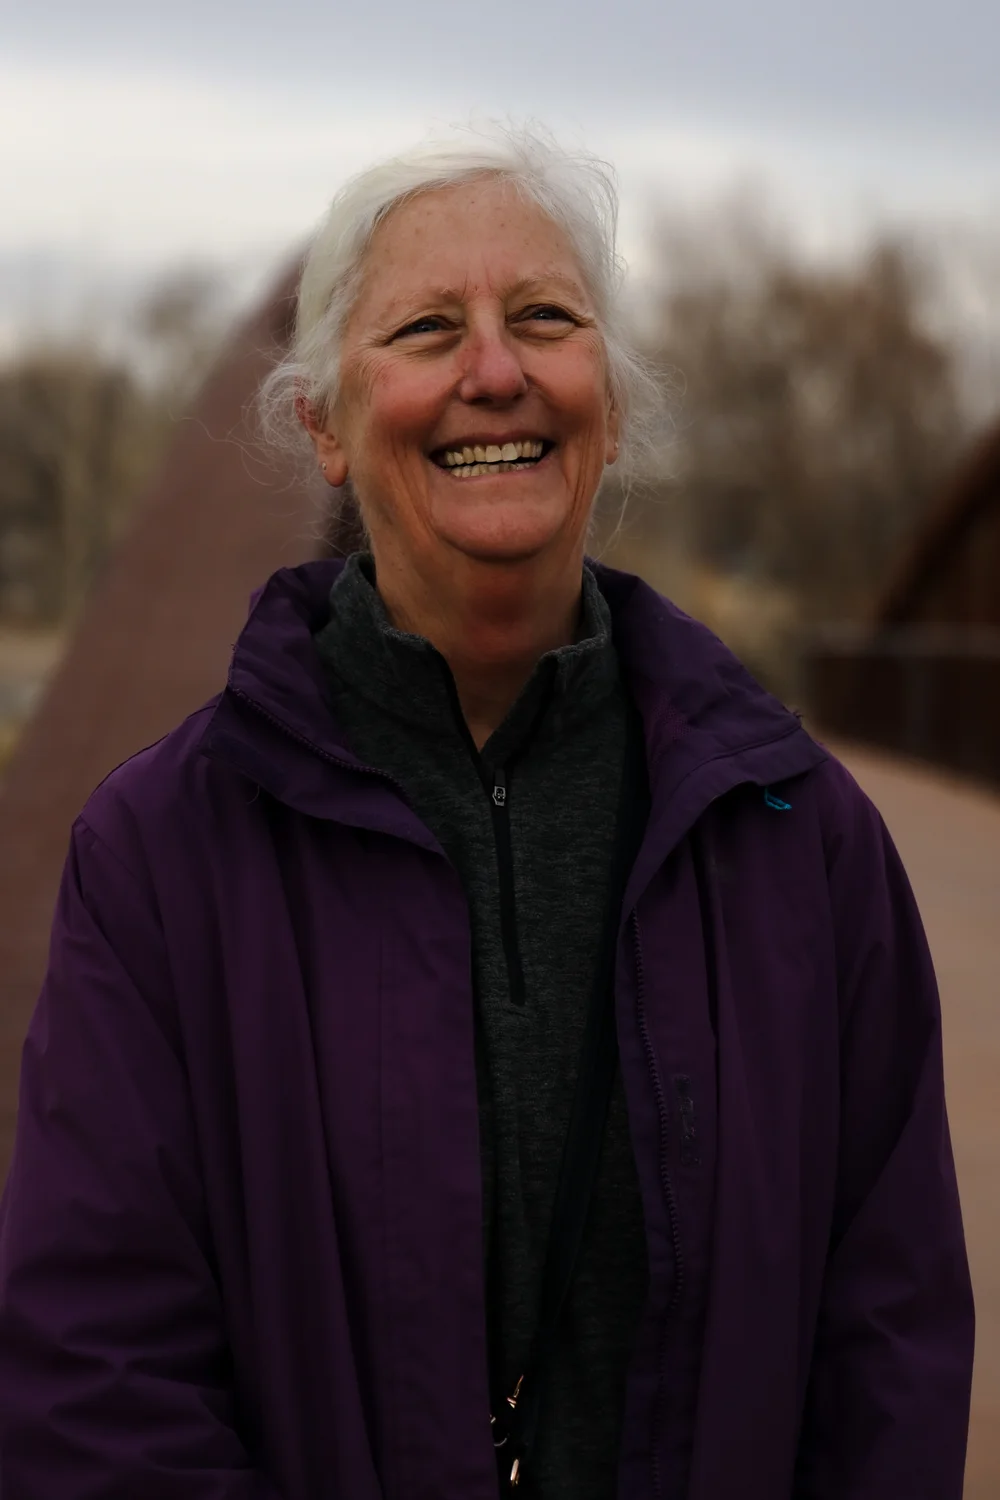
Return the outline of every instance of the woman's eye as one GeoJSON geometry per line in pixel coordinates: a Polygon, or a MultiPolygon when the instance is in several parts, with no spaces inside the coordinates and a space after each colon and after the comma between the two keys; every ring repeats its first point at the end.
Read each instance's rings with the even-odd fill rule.
{"type": "Polygon", "coordinates": [[[428,316],[416,320],[399,330],[396,337],[401,337],[409,335],[431,333],[440,331],[444,326],[443,320],[436,316],[428,316]]]}
{"type": "Polygon", "coordinates": [[[527,316],[532,319],[538,319],[544,321],[558,321],[569,322],[573,321],[569,313],[559,306],[546,304],[534,307],[528,310],[527,316]]]}

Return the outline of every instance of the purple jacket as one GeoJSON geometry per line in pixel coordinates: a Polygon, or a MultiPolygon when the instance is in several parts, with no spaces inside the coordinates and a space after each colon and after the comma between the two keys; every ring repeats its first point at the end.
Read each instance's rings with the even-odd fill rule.
{"type": "MultiPolygon", "coordinates": [[[[454,869],[388,778],[363,770],[338,738],[311,635],[324,622],[335,563],[278,572],[255,603],[221,697],[109,776],[77,821],[56,914],[49,971],[25,1047],[17,1144],[0,1227],[0,1490],[5,1500],[496,1500],[497,1484],[488,1421],[480,1177],[467,907],[454,869]]],[[[711,635],[634,578],[599,568],[625,670],[645,725],[653,811],[625,899],[615,980],[621,1057],[647,1229],[651,1285],[629,1376],[618,1495],[626,1500],[960,1500],[969,1400],[974,1317],[943,1095],[939,999],[907,877],[877,814],[846,773],[711,635]]]]}

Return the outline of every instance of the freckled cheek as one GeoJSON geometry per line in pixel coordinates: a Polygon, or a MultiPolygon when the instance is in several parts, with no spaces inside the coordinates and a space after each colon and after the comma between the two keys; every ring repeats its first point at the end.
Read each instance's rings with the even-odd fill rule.
{"type": "Polygon", "coordinates": [[[607,416],[607,377],[604,362],[599,352],[581,349],[555,367],[538,371],[539,382],[554,407],[563,413],[568,425],[577,430],[603,426],[607,416]]]}
{"type": "Polygon", "coordinates": [[[413,378],[401,379],[397,376],[381,379],[372,390],[369,412],[369,431],[380,445],[390,448],[400,456],[408,451],[424,453],[431,436],[441,417],[441,403],[435,399],[432,382],[413,378]]]}

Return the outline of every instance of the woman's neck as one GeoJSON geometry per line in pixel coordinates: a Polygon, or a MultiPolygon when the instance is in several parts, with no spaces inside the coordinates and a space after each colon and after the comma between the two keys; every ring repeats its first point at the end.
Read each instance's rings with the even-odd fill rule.
{"type": "Polygon", "coordinates": [[[456,568],[454,575],[434,586],[411,572],[405,573],[376,565],[378,591],[395,628],[426,638],[446,659],[454,679],[462,712],[477,747],[481,749],[517,700],[541,656],[576,640],[581,604],[582,556],[577,566],[557,572],[523,564],[477,564],[456,568]]]}

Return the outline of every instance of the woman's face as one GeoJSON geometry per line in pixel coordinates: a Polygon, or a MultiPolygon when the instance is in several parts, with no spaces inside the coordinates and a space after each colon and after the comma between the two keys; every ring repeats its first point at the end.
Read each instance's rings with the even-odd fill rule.
{"type": "Polygon", "coordinates": [[[547,553],[549,561],[575,566],[582,554],[591,507],[604,466],[617,456],[617,419],[609,393],[604,347],[579,267],[564,234],[540,209],[494,178],[425,193],[395,208],[377,229],[367,256],[360,294],[344,333],[339,397],[323,426],[311,428],[329,482],[340,485],[351,474],[376,555],[415,565],[425,575],[457,561],[456,553],[483,562],[519,562],[547,553]]]}

